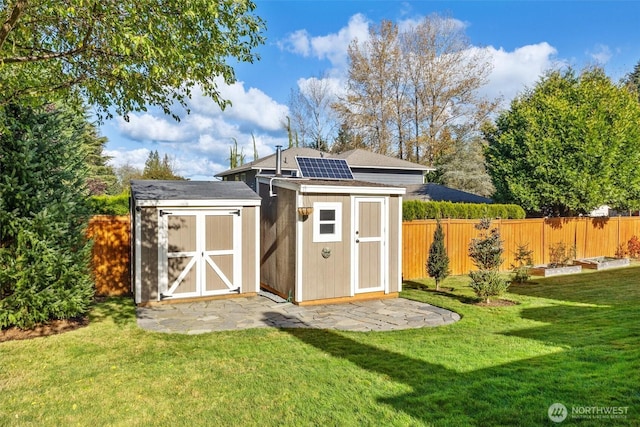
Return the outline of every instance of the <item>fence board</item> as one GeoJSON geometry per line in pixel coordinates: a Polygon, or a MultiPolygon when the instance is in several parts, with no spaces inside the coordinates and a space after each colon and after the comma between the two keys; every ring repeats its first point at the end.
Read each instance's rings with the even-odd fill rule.
{"type": "MultiPolygon", "coordinates": [[[[496,220],[491,223],[499,228],[504,244],[504,261],[500,269],[507,272],[514,263],[514,254],[518,246],[526,244],[529,250],[533,250],[533,264],[544,264],[549,262],[549,246],[562,242],[571,248],[575,244],[577,258],[604,256],[614,256],[619,245],[626,247],[627,242],[633,235],[640,236],[640,217],[582,218],[561,218],[506,220],[496,220]]],[[[426,263],[436,224],[436,220],[420,220],[403,223],[403,280],[426,277],[426,263]]],[[[474,267],[467,253],[471,239],[480,235],[474,226],[479,220],[460,220],[446,219],[441,221],[445,234],[445,244],[450,260],[451,274],[467,274],[474,267]]]]}
{"type": "Polygon", "coordinates": [[[92,257],[92,262],[96,291],[96,295],[105,296],[124,295],[130,293],[130,218],[126,216],[115,216],[99,215],[91,218],[86,235],[93,240],[92,257]]]}

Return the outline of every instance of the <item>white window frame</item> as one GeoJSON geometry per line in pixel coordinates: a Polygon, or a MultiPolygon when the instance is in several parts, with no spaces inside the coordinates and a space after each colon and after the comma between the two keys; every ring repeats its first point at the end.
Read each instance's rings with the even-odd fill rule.
{"type": "Polygon", "coordinates": [[[313,205],[313,211],[312,215],[313,221],[313,242],[342,242],[342,203],[336,202],[315,202],[313,205]],[[335,219],[331,221],[320,221],[320,210],[335,210],[335,219]],[[320,224],[334,224],[334,233],[328,234],[320,234],[320,224]]]}

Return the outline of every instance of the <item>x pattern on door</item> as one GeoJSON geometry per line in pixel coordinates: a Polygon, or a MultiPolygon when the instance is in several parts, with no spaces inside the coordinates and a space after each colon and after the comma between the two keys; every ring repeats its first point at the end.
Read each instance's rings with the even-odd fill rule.
{"type": "Polygon", "coordinates": [[[159,258],[161,297],[166,298],[194,297],[239,292],[241,280],[240,237],[240,211],[184,211],[160,212],[160,238],[162,252],[159,258]]]}

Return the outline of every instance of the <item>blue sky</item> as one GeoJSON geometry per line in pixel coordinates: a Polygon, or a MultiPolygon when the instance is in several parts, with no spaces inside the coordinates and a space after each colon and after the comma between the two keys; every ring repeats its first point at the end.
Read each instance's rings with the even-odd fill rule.
{"type": "Polygon", "coordinates": [[[156,110],[131,114],[129,123],[118,117],[107,121],[101,127],[102,134],[108,138],[106,153],[113,157],[112,164],[118,166],[127,163],[141,168],[150,150],[170,154],[178,174],[193,179],[212,180],[214,174],[228,168],[229,148],[235,139],[246,155],[247,162],[253,160],[253,137],[261,157],[272,153],[276,144],[288,145],[283,123],[291,91],[307,79],[325,76],[338,85],[344,81],[347,68],[347,46],[354,37],[364,41],[369,24],[377,24],[385,18],[403,26],[436,12],[457,20],[463,25],[472,45],[486,50],[492,59],[493,69],[488,85],[481,91],[488,97],[503,96],[505,103],[527,87],[531,87],[546,70],[569,65],[578,70],[597,63],[616,81],[631,71],[640,60],[640,1],[371,1],[257,0],[255,13],[267,22],[266,43],[257,49],[262,59],[252,64],[234,64],[238,82],[232,86],[220,85],[221,94],[234,104],[223,112],[212,102],[196,94],[190,102],[191,115],[176,109],[182,120],[178,122],[156,110]]]}

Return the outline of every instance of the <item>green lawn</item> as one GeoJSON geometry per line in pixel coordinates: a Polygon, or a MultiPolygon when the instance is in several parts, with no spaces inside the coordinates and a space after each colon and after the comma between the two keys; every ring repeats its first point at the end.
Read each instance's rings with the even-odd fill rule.
{"type": "Polygon", "coordinates": [[[511,287],[506,298],[520,304],[506,307],[480,307],[472,304],[465,276],[447,279],[442,286],[453,291],[435,293],[431,281],[426,291],[420,283],[408,284],[403,296],[451,309],[463,315],[461,321],[445,327],[378,333],[353,333],[318,330],[286,330],[260,329],[189,336],[148,333],[136,327],[133,305],[128,299],[113,299],[95,306],[89,327],[60,335],[31,340],[0,343],[0,425],[68,426],[203,425],[328,425],[351,426],[372,425],[523,426],[554,425],[546,414],[551,403],[563,403],[571,412],[573,407],[628,407],[626,419],[568,419],[560,425],[640,425],[640,265],[624,269],[538,280],[533,283],[511,287]]]}

